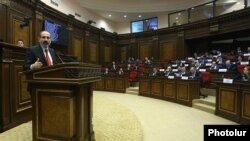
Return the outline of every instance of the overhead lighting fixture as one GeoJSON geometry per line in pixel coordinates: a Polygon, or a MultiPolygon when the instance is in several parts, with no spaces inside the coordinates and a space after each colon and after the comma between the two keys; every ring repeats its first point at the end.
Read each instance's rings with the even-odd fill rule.
{"type": "Polygon", "coordinates": [[[140,18],[143,16],[139,15],[137,16],[140,18]]]}
{"type": "Polygon", "coordinates": [[[179,17],[176,17],[176,21],[178,18],[179,17]]]}
{"type": "Polygon", "coordinates": [[[182,13],[178,13],[179,17],[181,14],[182,13]]]}
{"type": "Polygon", "coordinates": [[[127,18],[127,15],[122,16],[125,18],[127,18]]]}
{"type": "Polygon", "coordinates": [[[113,15],[109,14],[108,16],[111,17],[113,15]]]}

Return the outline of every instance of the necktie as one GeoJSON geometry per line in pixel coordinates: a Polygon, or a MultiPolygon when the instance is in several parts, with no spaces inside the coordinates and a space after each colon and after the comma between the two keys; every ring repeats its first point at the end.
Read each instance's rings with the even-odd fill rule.
{"type": "Polygon", "coordinates": [[[46,59],[47,65],[50,66],[52,65],[49,55],[47,47],[45,50],[46,56],[45,55],[46,59]]]}

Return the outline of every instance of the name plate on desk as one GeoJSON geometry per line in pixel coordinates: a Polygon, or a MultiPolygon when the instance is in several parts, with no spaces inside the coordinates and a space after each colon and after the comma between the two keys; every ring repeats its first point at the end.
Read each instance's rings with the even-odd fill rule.
{"type": "Polygon", "coordinates": [[[182,76],[181,79],[184,80],[188,80],[188,77],[184,76],[182,76]]]}
{"type": "Polygon", "coordinates": [[[177,64],[172,64],[172,67],[177,67],[177,64]]]}
{"type": "Polygon", "coordinates": [[[186,67],[187,67],[190,65],[188,64],[183,65],[186,67]]]}
{"type": "Polygon", "coordinates": [[[239,63],[242,65],[248,65],[250,63],[248,61],[244,61],[244,62],[239,63]]]}
{"type": "Polygon", "coordinates": [[[206,72],[206,69],[199,69],[200,72],[206,72]]]}
{"type": "Polygon", "coordinates": [[[244,56],[250,56],[250,53],[246,53],[244,54],[242,55],[244,56]]]}
{"type": "Polygon", "coordinates": [[[223,83],[232,84],[233,83],[233,79],[224,78],[223,81],[223,83]]]}
{"type": "Polygon", "coordinates": [[[164,72],[166,70],[164,69],[159,69],[160,72],[164,72]]]}
{"type": "Polygon", "coordinates": [[[168,79],[174,79],[174,76],[168,76],[168,79]]]}
{"type": "Polygon", "coordinates": [[[227,69],[219,69],[218,72],[227,72],[227,69]]]}
{"type": "Polygon", "coordinates": [[[205,66],[211,66],[213,64],[210,63],[206,63],[205,66]]]}
{"type": "Polygon", "coordinates": [[[176,72],[178,71],[178,69],[174,69],[171,71],[176,72]]]}

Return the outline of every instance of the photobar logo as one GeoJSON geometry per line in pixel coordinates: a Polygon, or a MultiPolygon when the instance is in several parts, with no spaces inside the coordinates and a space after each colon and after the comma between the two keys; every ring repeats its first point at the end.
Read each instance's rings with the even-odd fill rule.
{"type": "Polygon", "coordinates": [[[204,125],[204,141],[212,141],[220,139],[224,140],[225,139],[231,139],[239,141],[249,141],[250,135],[250,125],[204,125]]]}

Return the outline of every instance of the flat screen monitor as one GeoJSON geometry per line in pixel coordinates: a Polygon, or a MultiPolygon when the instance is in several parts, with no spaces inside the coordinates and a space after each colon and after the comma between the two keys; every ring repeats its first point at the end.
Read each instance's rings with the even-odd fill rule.
{"type": "Polygon", "coordinates": [[[58,23],[47,20],[44,20],[44,30],[48,31],[51,35],[52,44],[55,44],[66,47],[68,46],[69,32],[66,26],[59,24],[58,23]]]}
{"type": "Polygon", "coordinates": [[[135,22],[131,22],[131,32],[134,33],[139,32],[143,32],[143,21],[133,21],[135,22]]]}
{"type": "Polygon", "coordinates": [[[144,31],[151,30],[157,30],[158,28],[158,19],[156,18],[152,18],[150,19],[146,19],[144,24],[145,26],[144,27],[144,31]]]}

